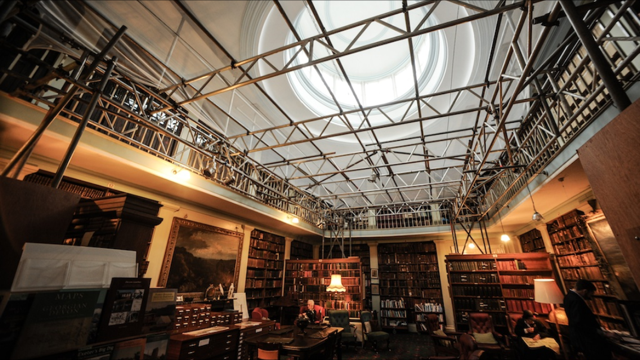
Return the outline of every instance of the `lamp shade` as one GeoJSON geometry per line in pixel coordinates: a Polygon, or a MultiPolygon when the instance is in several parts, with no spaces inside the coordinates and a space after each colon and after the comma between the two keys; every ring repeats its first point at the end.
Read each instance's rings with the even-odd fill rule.
{"type": "Polygon", "coordinates": [[[562,293],[558,287],[554,279],[534,279],[534,298],[536,302],[542,303],[553,304],[557,304],[562,303],[564,297],[562,293]]]}
{"type": "Polygon", "coordinates": [[[331,281],[330,285],[326,288],[326,291],[331,292],[345,292],[346,288],[342,285],[341,279],[341,275],[339,274],[332,274],[331,277],[331,281]]]}

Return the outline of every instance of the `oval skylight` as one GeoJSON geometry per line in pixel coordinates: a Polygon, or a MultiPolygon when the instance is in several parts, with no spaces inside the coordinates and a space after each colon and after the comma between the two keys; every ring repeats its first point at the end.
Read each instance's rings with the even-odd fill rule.
{"type": "MultiPolygon", "coordinates": [[[[413,97],[415,93],[413,74],[408,41],[402,40],[339,58],[353,88],[353,92],[336,61],[326,61],[314,67],[307,67],[302,70],[288,73],[288,79],[297,97],[310,110],[319,116],[358,108],[357,98],[362,106],[373,106],[413,97]]],[[[413,38],[413,44],[419,92],[423,94],[433,92],[439,85],[445,73],[446,61],[446,40],[441,31],[437,31],[413,38]]],[[[327,31],[335,29],[361,20],[397,9],[399,1],[374,1],[370,2],[354,1],[317,1],[314,5],[327,31]]],[[[348,47],[357,48],[401,35],[398,31],[379,23],[372,23],[360,36],[355,43],[350,44],[363,27],[356,28],[331,36],[331,45],[341,51],[348,47]]],[[[314,18],[309,9],[305,7],[295,20],[294,25],[300,38],[309,38],[321,33],[314,18]]],[[[297,53],[298,48],[287,51],[285,63],[293,59],[293,64],[305,64],[309,59],[304,52],[297,53]]],[[[404,14],[382,19],[390,25],[399,29],[406,29],[404,14]]],[[[416,26],[429,9],[424,6],[421,11],[413,11],[410,19],[412,26],[416,26]]],[[[372,125],[387,121],[386,117],[375,111],[369,115],[369,120],[372,125]]],[[[316,45],[313,49],[315,58],[331,55],[328,48],[316,45]]],[[[433,13],[420,28],[430,27],[438,23],[433,13]]],[[[286,43],[295,43],[297,40],[290,31],[286,43]]],[[[387,113],[394,108],[386,108],[387,113]]]]}

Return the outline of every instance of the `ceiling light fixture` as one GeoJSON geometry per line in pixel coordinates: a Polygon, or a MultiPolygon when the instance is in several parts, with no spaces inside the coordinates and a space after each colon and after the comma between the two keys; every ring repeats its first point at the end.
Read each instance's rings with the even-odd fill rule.
{"type": "Polygon", "coordinates": [[[190,178],[190,172],[187,170],[181,167],[177,168],[172,170],[172,174],[178,178],[179,179],[184,181],[188,181],[190,178]]]}
{"type": "Polygon", "coordinates": [[[369,176],[368,181],[372,183],[376,182],[376,181],[379,177],[377,173],[374,171],[371,172],[373,173],[369,176]]]}
{"type": "Polygon", "coordinates": [[[536,210],[532,195],[529,188],[528,183],[526,184],[528,192],[529,193],[533,208],[534,213],[532,215],[532,220],[535,221],[539,221],[543,220],[543,216],[536,210]]]}
{"type": "Polygon", "coordinates": [[[501,218],[500,212],[498,210],[498,214],[501,225],[502,231],[503,234],[501,235],[500,240],[504,242],[507,242],[511,240],[509,236],[505,233],[503,224],[501,218]]]}

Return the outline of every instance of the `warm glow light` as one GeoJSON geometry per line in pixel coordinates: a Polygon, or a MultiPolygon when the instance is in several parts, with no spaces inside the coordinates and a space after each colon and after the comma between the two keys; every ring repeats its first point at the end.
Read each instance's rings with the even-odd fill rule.
{"type": "Polygon", "coordinates": [[[184,181],[188,181],[190,178],[190,173],[188,170],[180,168],[181,169],[175,169],[173,170],[173,174],[179,179],[184,181]]]}
{"type": "Polygon", "coordinates": [[[511,240],[509,236],[507,234],[503,234],[502,236],[501,234],[501,241],[506,242],[507,242],[511,240]]]}
{"type": "Polygon", "coordinates": [[[469,242],[468,247],[472,249],[475,248],[475,244],[474,243],[470,243],[469,242]]]}
{"type": "Polygon", "coordinates": [[[293,217],[292,219],[292,223],[299,223],[299,219],[297,217],[293,217]]]}
{"type": "Polygon", "coordinates": [[[331,277],[331,281],[330,285],[326,288],[326,291],[331,292],[346,292],[346,288],[342,285],[341,280],[341,275],[339,274],[332,274],[331,277]]]}

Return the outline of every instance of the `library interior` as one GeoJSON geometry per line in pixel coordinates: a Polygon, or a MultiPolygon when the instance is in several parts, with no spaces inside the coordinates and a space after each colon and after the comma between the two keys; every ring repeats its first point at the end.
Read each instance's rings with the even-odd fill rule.
{"type": "Polygon", "coordinates": [[[224,360],[398,359],[402,360],[543,359],[566,360],[640,360],[640,209],[640,146],[640,3],[635,1],[557,0],[195,1],[4,0],[0,6],[0,358],[12,360],[224,360]]]}

